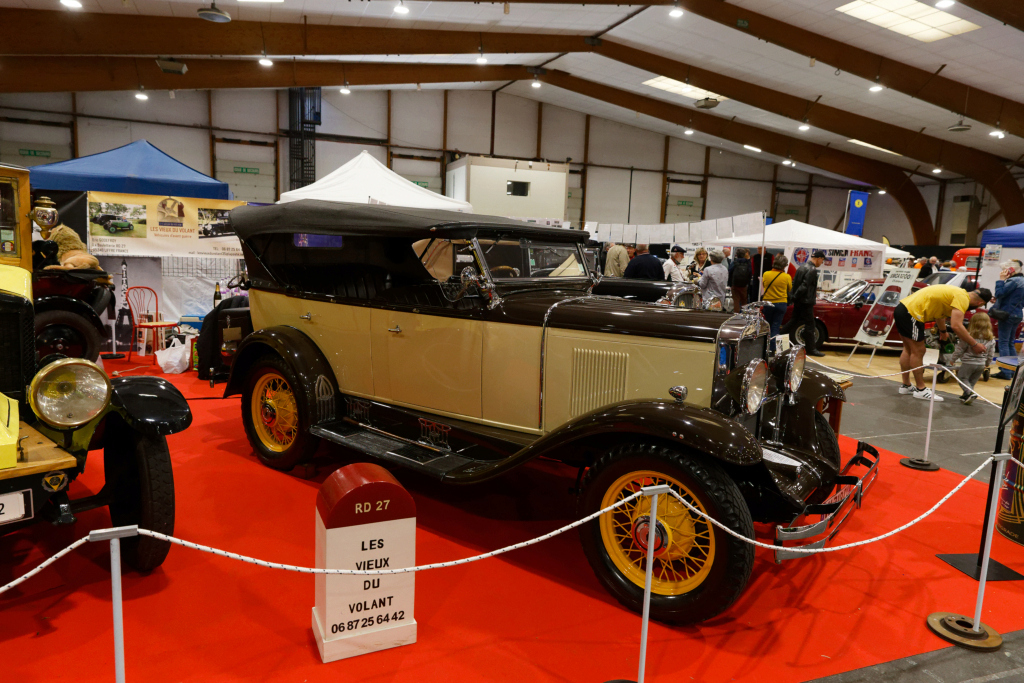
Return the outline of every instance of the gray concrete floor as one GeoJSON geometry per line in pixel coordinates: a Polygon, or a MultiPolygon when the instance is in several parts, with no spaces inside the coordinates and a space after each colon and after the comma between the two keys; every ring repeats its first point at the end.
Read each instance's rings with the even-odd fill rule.
{"type": "MultiPolygon", "coordinates": [[[[975,653],[953,646],[932,652],[820,679],[815,683],[1001,683],[1024,682],[1024,631],[1006,634],[1002,650],[995,653],[975,653]]],[[[923,457],[929,402],[898,393],[899,384],[888,380],[855,378],[847,394],[848,400],[843,413],[841,433],[908,457],[923,457]]],[[[994,452],[999,409],[977,401],[969,407],[947,395],[945,401],[934,404],[932,436],[929,446],[929,459],[943,468],[966,476],[994,452]]],[[[987,482],[989,473],[986,468],[976,478],[987,482]]],[[[1008,446],[1008,432],[1003,445],[1008,446]]],[[[900,466],[894,462],[884,466],[900,466]]]]}

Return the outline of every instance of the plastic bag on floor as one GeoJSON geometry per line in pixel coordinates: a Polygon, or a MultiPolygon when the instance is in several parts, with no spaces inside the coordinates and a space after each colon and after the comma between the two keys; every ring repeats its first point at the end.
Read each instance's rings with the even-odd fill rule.
{"type": "Polygon", "coordinates": [[[185,372],[189,368],[190,362],[190,345],[182,342],[177,338],[173,338],[170,345],[164,349],[156,350],[156,359],[163,372],[167,374],[177,374],[185,372]]]}

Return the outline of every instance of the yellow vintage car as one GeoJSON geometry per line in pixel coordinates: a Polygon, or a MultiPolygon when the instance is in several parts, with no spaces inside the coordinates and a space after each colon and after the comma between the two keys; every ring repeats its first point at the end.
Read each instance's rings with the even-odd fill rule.
{"type": "MultiPolygon", "coordinates": [[[[32,258],[28,170],[0,164],[0,408],[0,535],[43,521],[57,525],[74,523],[79,512],[108,506],[113,526],[133,525],[168,534],[173,533],[175,513],[173,473],[165,436],[186,429],[193,419],[186,400],[171,384],[157,377],[111,378],[90,360],[51,353],[41,361],[37,360],[31,271],[32,258]],[[105,484],[95,495],[71,500],[68,485],[83,472],[91,451],[104,460],[105,484]]],[[[160,566],[169,551],[169,543],[137,536],[121,539],[124,560],[142,572],[160,566]]],[[[56,223],[56,213],[51,209],[37,207],[33,214],[40,221],[56,223]]]]}
{"type": "MultiPolygon", "coordinates": [[[[793,541],[820,545],[831,539],[877,473],[877,451],[863,442],[849,462],[842,464],[836,435],[844,391],[827,376],[805,368],[802,347],[769,357],[768,328],[755,306],[738,315],[596,295],[583,249],[588,233],[458,213],[306,200],[274,206],[237,208],[229,218],[242,243],[247,266],[253,332],[240,343],[225,396],[242,394],[242,417],[251,446],[264,464],[285,471],[305,461],[325,439],[393,466],[407,468],[452,484],[471,485],[500,475],[540,456],[576,467],[579,516],[610,506],[647,485],[667,484],[699,509],[750,539],[754,521],[777,524],[778,560],[789,558],[793,541]]],[[[651,608],[654,618],[679,623],[703,621],[721,613],[741,595],[753,568],[753,547],[717,529],[673,498],[666,498],[658,514],[651,608]]],[[[642,498],[580,528],[583,548],[600,581],[624,604],[636,610],[642,605],[649,510],[642,498]]]]}

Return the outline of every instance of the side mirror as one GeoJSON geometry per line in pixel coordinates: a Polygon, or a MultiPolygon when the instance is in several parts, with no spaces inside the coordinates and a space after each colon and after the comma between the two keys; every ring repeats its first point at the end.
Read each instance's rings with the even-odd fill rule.
{"type": "Polygon", "coordinates": [[[864,303],[863,299],[858,299],[854,305],[856,309],[859,309],[863,307],[864,303]]]}

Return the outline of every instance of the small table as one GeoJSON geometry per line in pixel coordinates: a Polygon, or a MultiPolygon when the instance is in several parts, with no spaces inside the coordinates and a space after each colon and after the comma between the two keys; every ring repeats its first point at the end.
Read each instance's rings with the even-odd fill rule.
{"type": "Polygon", "coordinates": [[[1013,374],[1016,370],[1020,361],[1020,358],[1016,356],[1000,356],[995,359],[995,362],[999,370],[1005,370],[1010,373],[1013,374]]]}

